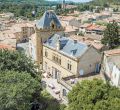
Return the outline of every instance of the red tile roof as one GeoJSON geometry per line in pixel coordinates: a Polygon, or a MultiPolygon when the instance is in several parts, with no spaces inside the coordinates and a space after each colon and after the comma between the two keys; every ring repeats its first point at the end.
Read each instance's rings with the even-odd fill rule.
{"type": "Polygon", "coordinates": [[[15,50],[15,48],[9,45],[4,44],[0,44],[0,49],[6,49],[11,50],[15,50]]]}
{"type": "Polygon", "coordinates": [[[100,27],[100,26],[94,24],[92,25],[91,26],[86,29],[88,30],[93,30],[100,27]]]}
{"type": "Polygon", "coordinates": [[[94,30],[105,30],[106,26],[102,26],[93,24],[94,25],[92,25],[88,27],[87,26],[87,30],[91,31],[94,30]]]}
{"type": "Polygon", "coordinates": [[[104,52],[107,56],[118,55],[120,55],[120,49],[112,49],[114,50],[109,50],[104,52]]]}

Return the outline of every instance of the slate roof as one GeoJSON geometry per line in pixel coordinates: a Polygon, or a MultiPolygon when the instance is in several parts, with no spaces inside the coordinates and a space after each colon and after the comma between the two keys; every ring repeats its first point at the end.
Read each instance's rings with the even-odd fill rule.
{"type": "Polygon", "coordinates": [[[44,44],[46,46],[51,48],[56,49],[56,47],[59,41],[60,47],[59,53],[60,51],[61,53],[66,55],[70,57],[77,57],[75,58],[79,57],[85,53],[85,52],[88,48],[88,46],[86,44],[79,42],[76,41],[66,37],[61,36],[57,34],[55,34],[47,40],[44,44]]]}
{"type": "Polygon", "coordinates": [[[62,26],[59,20],[56,15],[53,11],[46,11],[43,16],[42,16],[40,20],[38,20],[37,24],[36,22],[36,27],[39,29],[43,29],[50,28],[51,21],[55,21],[53,22],[55,23],[57,28],[62,27],[62,26]]]}

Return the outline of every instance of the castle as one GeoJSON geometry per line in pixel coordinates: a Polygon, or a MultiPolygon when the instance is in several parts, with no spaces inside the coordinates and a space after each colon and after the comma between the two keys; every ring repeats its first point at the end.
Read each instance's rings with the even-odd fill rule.
{"type": "Polygon", "coordinates": [[[30,55],[35,62],[39,65],[42,64],[42,58],[43,60],[42,54],[43,48],[42,44],[51,36],[56,33],[63,34],[64,30],[64,29],[61,24],[55,13],[53,11],[49,10],[50,11],[46,11],[43,15],[40,20],[38,20],[35,26],[35,32],[31,37],[29,43],[29,51],[30,55]]]}
{"type": "Polygon", "coordinates": [[[70,37],[65,37],[64,34],[64,29],[61,24],[55,13],[52,11],[46,11],[40,20],[36,23],[35,28],[35,32],[31,37],[29,41],[29,51],[30,55],[34,61],[38,64],[43,71],[42,75],[48,78],[52,78],[52,79],[50,83],[48,81],[48,85],[54,81],[55,79],[56,83],[53,84],[58,84],[57,83],[57,81],[60,85],[60,87],[61,88],[57,89],[57,86],[55,87],[57,91],[58,90],[59,90],[60,96],[63,99],[67,100],[66,97],[68,93],[72,88],[73,84],[74,83],[82,79],[83,76],[94,76],[93,73],[98,73],[99,71],[100,63],[101,59],[101,55],[92,45],[88,45],[84,43],[80,42],[76,40],[70,39],[70,37]],[[71,83],[70,84],[70,85],[66,83],[67,82],[71,83]]]}

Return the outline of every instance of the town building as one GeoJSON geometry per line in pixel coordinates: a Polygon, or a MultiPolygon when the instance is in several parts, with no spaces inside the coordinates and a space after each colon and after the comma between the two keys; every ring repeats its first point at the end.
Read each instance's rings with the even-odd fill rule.
{"type": "Polygon", "coordinates": [[[85,34],[84,36],[77,35],[73,35],[69,36],[71,39],[76,40],[79,42],[82,42],[86,44],[87,45],[91,45],[95,48],[100,52],[102,52],[106,50],[108,50],[108,46],[105,46],[105,45],[101,43],[101,38],[100,38],[97,36],[90,35],[92,36],[88,35],[85,34]]]}
{"type": "Polygon", "coordinates": [[[104,52],[103,57],[102,66],[101,73],[103,73],[105,77],[106,80],[110,81],[110,82],[113,86],[120,87],[120,49],[116,49],[112,50],[109,50],[104,52]]]}
{"type": "Polygon", "coordinates": [[[73,77],[78,79],[85,76],[87,77],[91,76],[96,75],[99,73],[99,69],[101,60],[101,55],[98,51],[97,49],[90,45],[86,45],[85,43],[79,42],[76,40],[71,39],[58,34],[54,34],[54,35],[50,37],[47,41],[43,43],[43,69],[47,75],[47,76],[57,80],[61,85],[60,95],[62,99],[65,95],[64,92],[70,91],[69,86],[69,85],[66,86],[65,82],[61,79],[67,78],[71,78],[71,81],[73,77]]]}
{"type": "Polygon", "coordinates": [[[86,34],[92,34],[99,35],[103,35],[104,31],[106,28],[106,26],[102,26],[94,24],[92,24],[92,25],[86,28],[86,34]]]}
{"type": "Polygon", "coordinates": [[[89,23],[85,23],[81,25],[80,24],[79,31],[80,33],[81,31],[84,35],[86,32],[87,28],[91,27],[93,25],[89,23]]]}
{"type": "Polygon", "coordinates": [[[17,23],[11,27],[11,31],[13,31],[16,37],[17,43],[23,42],[27,42],[28,41],[30,36],[35,33],[34,24],[30,22],[24,22],[20,23],[17,23]]]}
{"type": "Polygon", "coordinates": [[[1,31],[0,34],[0,44],[2,45],[6,45],[12,48],[16,49],[16,37],[14,33],[13,34],[11,30],[4,30],[6,31],[1,31]]]}
{"type": "Polygon", "coordinates": [[[70,16],[62,16],[64,17],[60,17],[60,20],[63,27],[65,28],[64,33],[66,37],[71,36],[69,35],[74,35],[79,31],[79,27],[78,29],[80,23],[78,23],[78,20],[77,22],[76,17],[70,16]],[[76,26],[76,24],[77,24],[77,25],[76,26]]]}

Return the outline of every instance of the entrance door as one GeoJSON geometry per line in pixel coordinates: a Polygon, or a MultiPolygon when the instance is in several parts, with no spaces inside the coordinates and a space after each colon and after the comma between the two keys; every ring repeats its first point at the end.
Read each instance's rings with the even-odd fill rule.
{"type": "Polygon", "coordinates": [[[57,69],[55,69],[55,79],[59,78],[58,77],[57,69]]]}
{"type": "Polygon", "coordinates": [[[80,76],[84,75],[84,70],[82,68],[79,73],[80,73],[80,76]]]}
{"type": "Polygon", "coordinates": [[[56,68],[52,67],[52,75],[53,79],[57,79],[58,75],[57,71],[58,73],[58,70],[56,68]]]}
{"type": "Polygon", "coordinates": [[[59,71],[58,70],[57,78],[57,82],[60,82],[60,76],[61,72],[59,71]]]}
{"type": "Polygon", "coordinates": [[[100,64],[96,64],[96,68],[95,72],[98,73],[99,73],[100,69],[100,64]]]}
{"type": "Polygon", "coordinates": [[[60,71],[57,69],[53,67],[52,68],[52,73],[53,79],[55,79],[59,80],[60,78],[60,71]]]}
{"type": "Polygon", "coordinates": [[[53,66],[52,68],[52,78],[54,78],[55,72],[55,68],[53,66]]]}

